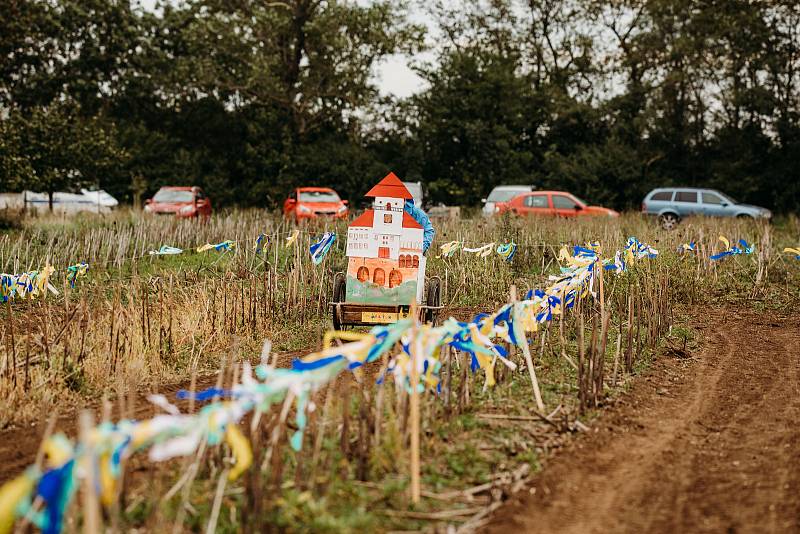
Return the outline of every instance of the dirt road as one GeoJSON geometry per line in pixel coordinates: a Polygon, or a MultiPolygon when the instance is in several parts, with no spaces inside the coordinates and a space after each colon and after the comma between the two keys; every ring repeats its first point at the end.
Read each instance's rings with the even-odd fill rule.
{"type": "Polygon", "coordinates": [[[786,317],[776,313],[718,310],[701,321],[703,348],[690,361],[662,357],[647,374],[637,380],[632,392],[594,423],[591,433],[579,438],[547,464],[529,487],[497,512],[487,530],[493,532],[589,533],[594,532],[668,533],[709,532],[800,532],[800,316],[786,317]]]}

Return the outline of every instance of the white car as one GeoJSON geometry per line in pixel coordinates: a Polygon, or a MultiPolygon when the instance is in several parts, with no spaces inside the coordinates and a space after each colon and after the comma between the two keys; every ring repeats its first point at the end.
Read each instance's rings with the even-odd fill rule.
{"type": "Polygon", "coordinates": [[[533,185],[506,185],[495,187],[487,198],[482,199],[483,204],[482,213],[483,217],[489,217],[496,213],[497,209],[496,204],[510,201],[513,198],[522,193],[532,192],[534,189],[533,185]]]}
{"type": "MultiPolygon", "coordinates": [[[[53,192],[53,213],[72,215],[81,212],[90,212],[104,214],[110,213],[118,205],[118,201],[104,190],[91,191],[86,189],[81,189],[79,193],[53,192]]],[[[29,209],[33,211],[44,212],[48,211],[50,206],[49,194],[29,191],[24,191],[20,193],[0,193],[0,209],[29,209]]]]}

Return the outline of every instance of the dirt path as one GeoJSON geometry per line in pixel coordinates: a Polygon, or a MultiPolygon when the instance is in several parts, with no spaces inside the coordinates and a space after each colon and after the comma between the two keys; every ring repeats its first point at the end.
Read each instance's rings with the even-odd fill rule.
{"type": "Polygon", "coordinates": [[[632,392],[594,423],[591,434],[579,438],[557,455],[520,495],[498,510],[487,532],[589,533],[594,532],[668,533],[699,532],[800,532],[800,316],[784,317],[774,313],[720,310],[702,320],[703,350],[692,360],[661,358],[646,376],[637,380],[632,392]]]}

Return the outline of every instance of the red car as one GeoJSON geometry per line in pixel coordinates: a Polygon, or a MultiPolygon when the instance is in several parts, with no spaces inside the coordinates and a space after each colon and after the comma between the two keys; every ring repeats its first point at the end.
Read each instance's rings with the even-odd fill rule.
{"type": "Polygon", "coordinates": [[[509,212],[520,216],[537,215],[567,217],[592,216],[599,216],[618,217],[619,213],[608,208],[597,206],[589,206],[581,200],[569,193],[560,191],[536,191],[518,195],[509,201],[497,204],[497,213],[509,212]]]}
{"type": "Polygon", "coordinates": [[[285,217],[298,221],[320,217],[341,218],[346,218],[349,212],[347,201],[341,199],[334,189],[319,187],[302,187],[294,190],[285,201],[283,207],[283,213],[285,217]]]}
{"type": "Polygon", "coordinates": [[[164,186],[150,199],[146,200],[144,209],[145,213],[166,214],[173,214],[179,218],[194,218],[198,217],[209,218],[212,212],[212,206],[210,200],[200,187],[193,186],[189,187],[164,186]]]}

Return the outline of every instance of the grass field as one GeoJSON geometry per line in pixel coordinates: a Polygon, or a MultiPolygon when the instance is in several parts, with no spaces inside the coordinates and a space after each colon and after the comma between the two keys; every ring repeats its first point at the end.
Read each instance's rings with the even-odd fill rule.
{"type": "MultiPolygon", "coordinates": [[[[781,219],[770,225],[738,220],[689,220],[670,233],[636,213],[609,220],[469,219],[438,223],[436,241],[429,255],[428,274],[442,277],[447,316],[467,321],[479,312],[493,312],[509,300],[512,285],[521,298],[529,289],[546,287],[550,275],[558,274],[560,247],[598,241],[608,257],[631,235],[661,251],[657,259],[640,261],[622,276],[607,275],[603,300],[589,297],[533,338],[532,351],[548,420],[537,417],[528,371],[497,368],[497,385],[486,388],[483,372],[470,373],[467,355],[453,350],[442,356],[446,386],[441,393],[421,396],[422,503],[412,506],[408,498],[409,396],[390,379],[382,386],[375,384],[380,364],[341,378],[315,394],[316,411],[309,413],[308,445],[298,453],[287,447],[279,407],[252,426],[255,466],[238,482],[221,487],[220,475],[231,462],[227,448],[210,448],[195,458],[153,465],[143,456],[126,464],[126,481],[105,519],[117,528],[205,529],[211,519],[220,531],[314,531],[413,530],[437,525],[479,522],[480,514],[519,488],[519,483],[573,432],[579,431],[654,357],[685,354],[698,341],[688,319],[704,307],[734,302],[758,309],[793,307],[799,298],[800,262],[781,250],[798,245],[798,219],[781,219]],[[514,241],[520,247],[511,263],[494,254],[483,259],[462,251],[448,258],[436,258],[440,245],[456,239],[469,246],[514,241]],[[719,235],[756,244],[755,253],[712,262],[709,255],[722,249],[719,235]],[[675,251],[689,241],[699,245],[696,253],[680,254],[675,251]],[[172,486],[188,471],[194,475],[178,487],[172,486]]],[[[60,272],[52,278],[61,295],[6,303],[1,337],[0,424],[6,443],[12,436],[33,458],[46,421],[59,412],[58,426],[73,433],[76,408],[93,405],[103,418],[146,417],[144,397],[148,392],[235,381],[242,361],[258,362],[264,340],[270,340],[277,364],[318,350],[331,323],[328,307],[334,274],[344,270],[345,225],[304,227],[293,246],[284,243],[292,229],[272,214],[256,210],[222,213],[205,225],[121,211],[107,218],[26,219],[0,237],[0,271],[11,273],[53,265],[57,270],[82,261],[91,265],[71,289],[60,272]],[[310,263],[308,241],[330,228],[340,237],[321,266],[310,263]],[[232,252],[193,252],[196,247],[229,239],[238,242],[232,252]],[[187,250],[178,256],[149,256],[163,244],[187,250]],[[260,233],[270,234],[272,242],[260,256],[252,248],[260,233]]],[[[79,529],[81,510],[73,505],[66,530],[79,529]]],[[[511,359],[523,364],[522,355],[512,352],[511,359]]]]}

